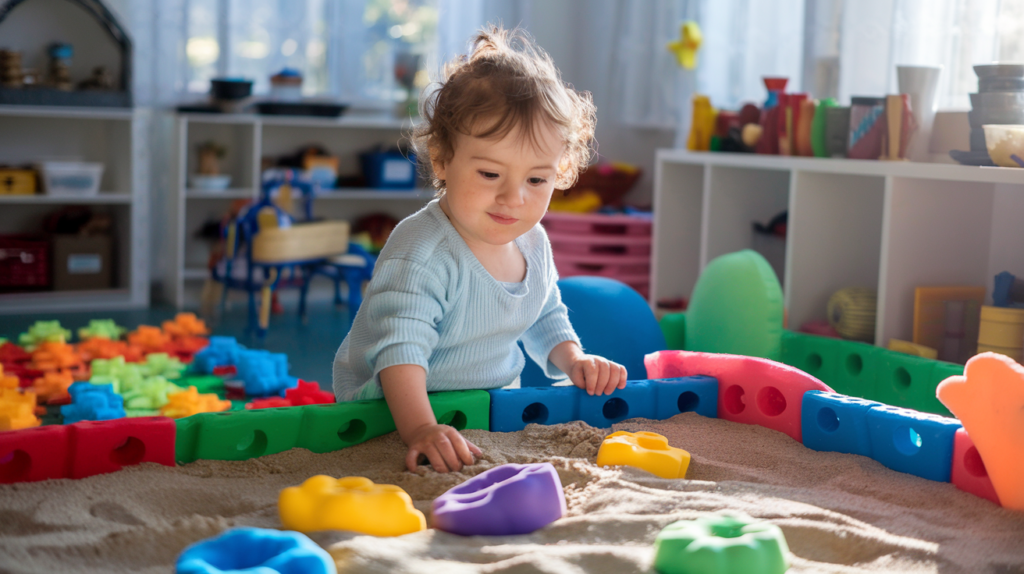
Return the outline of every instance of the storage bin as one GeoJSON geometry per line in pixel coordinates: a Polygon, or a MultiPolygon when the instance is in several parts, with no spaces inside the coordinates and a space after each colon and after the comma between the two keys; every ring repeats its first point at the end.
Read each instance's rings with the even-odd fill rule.
{"type": "Polygon", "coordinates": [[[93,196],[98,194],[100,183],[104,169],[104,165],[100,163],[76,162],[44,162],[39,165],[43,181],[43,188],[46,194],[66,196],[93,196]]]}
{"type": "Polygon", "coordinates": [[[49,242],[44,239],[39,239],[15,235],[11,236],[0,236],[0,289],[8,290],[15,289],[41,289],[50,287],[49,242]]]}
{"type": "Polygon", "coordinates": [[[416,155],[410,152],[407,156],[398,151],[374,151],[360,154],[361,167],[369,187],[377,189],[414,189],[417,181],[416,155]]]}

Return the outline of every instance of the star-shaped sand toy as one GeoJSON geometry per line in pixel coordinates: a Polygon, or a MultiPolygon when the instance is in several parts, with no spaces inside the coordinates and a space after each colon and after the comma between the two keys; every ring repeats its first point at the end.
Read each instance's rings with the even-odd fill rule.
{"type": "Polygon", "coordinates": [[[690,70],[695,69],[697,62],[697,54],[702,42],[702,34],[698,24],[694,21],[685,21],[680,28],[680,39],[667,44],[667,49],[675,54],[679,65],[684,68],[690,70]]]}
{"type": "Polygon", "coordinates": [[[1024,367],[1004,355],[993,353],[982,353],[967,361],[964,376],[952,376],[938,385],[936,393],[939,399],[961,422],[981,456],[995,490],[1003,507],[1016,510],[1024,510],[1024,367]]]}

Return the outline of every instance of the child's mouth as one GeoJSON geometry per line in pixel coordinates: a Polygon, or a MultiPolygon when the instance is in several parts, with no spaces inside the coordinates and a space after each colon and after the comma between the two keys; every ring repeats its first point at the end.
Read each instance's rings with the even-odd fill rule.
{"type": "Polygon", "coordinates": [[[507,225],[513,224],[518,221],[518,219],[509,217],[505,217],[491,213],[487,214],[496,222],[500,224],[507,225]]]}

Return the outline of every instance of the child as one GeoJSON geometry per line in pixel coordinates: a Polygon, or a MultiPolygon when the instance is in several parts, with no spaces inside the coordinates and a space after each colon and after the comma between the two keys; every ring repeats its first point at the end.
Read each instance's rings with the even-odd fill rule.
{"type": "Polygon", "coordinates": [[[413,136],[420,158],[429,158],[438,198],[396,226],[379,257],[363,303],[334,361],[334,391],[339,401],[385,398],[407,448],[406,466],[413,472],[422,454],[438,472],[459,470],[482,452],[451,426],[437,424],[427,398],[427,391],[493,389],[516,384],[525,360],[516,342],[521,339],[528,354],[553,378],[565,378],[590,394],[607,394],[626,385],[626,368],[604,358],[584,353],[561,301],[550,245],[540,222],[555,189],[569,188],[589,159],[596,111],[589,97],[564,85],[549,56],[515,33],[493,28],[477,35],[470,55],[447,64],[440,87],[424,102],[424,120],[413,136]]]}

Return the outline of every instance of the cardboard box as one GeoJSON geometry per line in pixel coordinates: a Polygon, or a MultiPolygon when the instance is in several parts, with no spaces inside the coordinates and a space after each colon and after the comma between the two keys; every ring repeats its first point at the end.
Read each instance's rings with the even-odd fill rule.
{"type": "Polygon", "coordinates": [[[112,240],[110,236],[54,235],[52,244],[53,250],[53,290],[90,290],[111,288],[113,279],[112,264],[112,240]]]}

